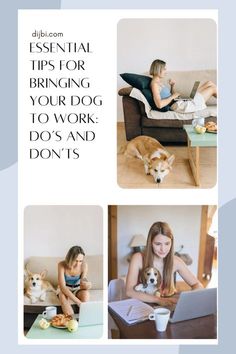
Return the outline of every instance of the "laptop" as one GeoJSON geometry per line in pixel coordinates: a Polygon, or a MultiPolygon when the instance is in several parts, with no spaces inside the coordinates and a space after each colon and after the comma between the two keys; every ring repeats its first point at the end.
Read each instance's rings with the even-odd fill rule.
{"type": "Polygon", "coordinates": [[[171,313],[170,322],[173,323],[205,316],[216,313],[217,309],[217,288],[210,288],[208,289],[204,289],[191,291],[181,292],[180,296],[174,311],[171,313]]]}
{"type": "Polygon", "coordinates": [[[103,323],[103,302],[101,301],[90,301],[88,302],[84,302],[80,304],[79,315],[75,316],[79,323],[78,326],[81,327],[89,326],[102,325],[103,323]]]}
{"type": "Polygon", "coordinates": [[[200,81],[195,81],[191,91],[190,96],[183,96],[181,95],[176,98],[175,101],[182,100],[193,100],[194,97],[200,84],[200,81]]]}

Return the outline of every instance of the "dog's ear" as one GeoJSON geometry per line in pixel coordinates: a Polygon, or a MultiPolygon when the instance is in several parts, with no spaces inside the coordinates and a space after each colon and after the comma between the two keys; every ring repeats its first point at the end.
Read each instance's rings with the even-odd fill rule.
{"type": "Polygon", "coordinates": [[[26,264],[24,271],[24,275],[27,277],[29,277],[33,274],[28,268],[28,264],[26,264]]]}
{"type": "Polygon", "coordinates": [[[144,269],[142,269],[141,274],[141,281],[144,286],[145,283],[145,278],[144,273],[144,269]]]}
{"type": "Polygon", "coordinates": [[[161,155],[165,156],[167,158],[169,154],[168,153],[166,150],[160,148],[160,149],[157,150],[159,151],[161,155]]]}
{"type": "Polygon", "coordinates": [[[47,270],[43,270],[40,274],[41,278],[44,279],[45,278],[47,274],[47,270]]]}
{"type": "Polygon", "coordinates": [[[147,286],[146,278],[145,274],[146,268],[144,269],[142,269],[141,276],[141,281],[144,287],[147,286]]]}
{"type": "Polygon", "coordinates": [[[175,159],[175,155],[172,154],[167,160],[169,165],[172,166],[173,163],[175,159]]]}

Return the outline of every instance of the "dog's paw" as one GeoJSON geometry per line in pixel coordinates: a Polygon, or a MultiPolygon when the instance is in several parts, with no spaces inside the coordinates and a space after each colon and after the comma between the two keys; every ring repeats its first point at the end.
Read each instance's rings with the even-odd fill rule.
{"type": "Polygon", "coordinates": [[[37,302],[37,299],[35,297],[31,297],[31,303],[33,304],[37,302]]]}
{"type": "Polygon", "coordinates": [[[141,284],[137,284],[139,285],[136,285],[134,289],[137,291],[143,291],[143,285],[141,284]]]}
{"type": "Polygon", "coordinates": [[[46,300],[46,294],[44,294],[40,296],[39,300],[42,302],[46,300]]]}
{"type": "Polygon", "coordinates": [[[150,175],[150,170],[149,165],[145,164],[144,163],[144,167],[145,173],[146,175],[150,175]]]}

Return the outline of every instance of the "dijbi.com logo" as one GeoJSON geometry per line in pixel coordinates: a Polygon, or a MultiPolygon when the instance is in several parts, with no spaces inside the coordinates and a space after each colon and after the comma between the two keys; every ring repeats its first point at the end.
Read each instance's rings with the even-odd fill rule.
{"type": "Polygon", "coordinates": [[[54,37],[63,37],[63,33],[61,32],[51,32],[40,30],[36,30],[32,33],[32,37],[39,38],[37,39],[43,38],[47,38],[47,37],[51,38],[54,37]]]}

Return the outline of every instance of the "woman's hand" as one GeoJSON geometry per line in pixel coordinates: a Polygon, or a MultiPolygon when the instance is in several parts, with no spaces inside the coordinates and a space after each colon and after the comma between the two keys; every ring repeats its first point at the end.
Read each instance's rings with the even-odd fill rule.
{"type": "Polygon", "coordinates": [[[171,79],[169,79],[169,82],[168,80],[170,87],[170,91],[172,95],[172,99],[174,99],[178,97],[179,95],[179,94],[173,91],[175,90],[174,87],[176,83],[176,81],[171,79]]]}
{"type": "Polygon", "coordinates": [[[172,79],[169,79],[169,84],[170,86],[174,86],[176,83],[176,81],[172,79]]]}
{"type": "Polygon", "coordinates": [[[203,289],[204,288],[202,284],[199,282],[191,286],[192,290],[196,290],[203,289]]]}
{"type": "Polygon", "coordinates": [[[160,298],[159,302],[158,300],[159,305],[164,306],[171,306],[176,304],[178,300],[176,297],[171,297],[167,298],[160,298]]]}
{"type": "Polygon", "coordinates": [[[80,306],[81,302],[77,297],[77,300],[75,302],[78,307],[80,306]]]}

